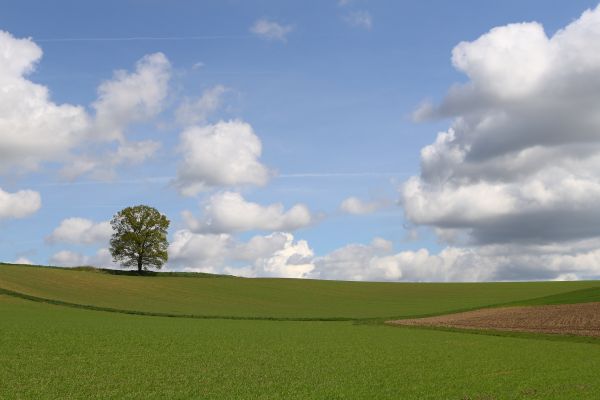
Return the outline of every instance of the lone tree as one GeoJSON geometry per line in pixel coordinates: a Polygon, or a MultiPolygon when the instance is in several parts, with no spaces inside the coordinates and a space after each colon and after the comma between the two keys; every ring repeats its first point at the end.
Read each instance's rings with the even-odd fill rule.
{"type": "Polygon", "coordinates": [[[150,267],[160,269],[168,259],[167,246],[168,248],[167,231],[170,221],[155,208],[143,205],[128,207],[116,213],[110,222],[114,231],[110,241],[110,250],[114,261],[126,267],[136,266],[140,273],[150,267]]]}

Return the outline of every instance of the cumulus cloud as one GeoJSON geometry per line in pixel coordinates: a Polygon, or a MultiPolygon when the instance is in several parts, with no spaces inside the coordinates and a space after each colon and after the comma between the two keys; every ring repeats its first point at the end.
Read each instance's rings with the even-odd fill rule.
{"type": "Polygon", "coordinates": [[[67,267],[84,266],[106,267],[111,268],[118,267],[112,260],[112,256],[107,248],[100,248],[94,255],[90,256],[68,250],[63,250],[58,252],[51,256],[49,262],[51,265],[67,267]]]}
{"type": "Polygon", "coordinates": [[[33,263],[32,261],[25,257],[19,257],[14,261],[14,265],[15,264],[32,265],[33,263]]]}
{"type": "Polygon", "coordinates": [[[181,230],[175,233],[174,238],[169,247],[169,268],[178,270],[228,274],[251,277],[262,276],[270,276],[296,278],[306,277],[314,267],[311,261],[314,255],[307,242],[302,240],[295,241],[292,234],[277,232],[264,236],[256,236],[245,242],[241,242],[228,234],[208,234],[194,233],[189,230],[181,230]]]}
{"type": "Polygon", "coordinates": [[[178,123],[184,126],[191,126],[201,123],[205,123],[209,116],[219,109],[222,106],[223,98],[228,89],[221,85],[217,85],[204,91],[200,97],[196,99],[192,99],[188,98],[184,99],[182,103],[176,111],[176,118],[178,123]]]}
{"type": "Polygon", "coordinates": [[[415,224],[433,226],[442,236],[477,244],[521,243],[542,244],[581,240],[600,236],[600,214],[597,205],[600,201],[600,115],[597,111],[600,107],[600,7],[587,12],[549,38],[539,23],[519,23],[495,28],[472,42],[461,42],[452,52],[452,64],[470,78],[467,83],[453,86],[440,105],[425,104],[415,114],[419,119],[453,117],[454,121],[448,130],[439,134],[435,142],[421,150],[421,175],[408,180],[402,190],[402,202],[408,219],[415,224]]]}
{"type": "Polygon", "coordinates": [[[87,153],[71,157],[69,163],[64,166],[60,171],[61,176],[67,179],[72,180],[82,175],[90,174],[90,177],[103,180],[108,180],[113,179],[116,173],[116,168],[121,165],[136,165],[144,163],[153,156],[161,148],[161,143],[153,140],[130,141],[122,140],[115,149],[108,150],[101,154],[87,153]]]}
{"type": "Polygon", "coordinates": [[[33,72],[42,55],[42,50],[30,39],[16,39],[9,32],[0,31],[0,84],[2,88],[0,92],[0,171],[4,172],[15,169],[28,171],[37,169],[42,161],[61,161],[69,152],[76,145],[84,138],[90,123],[89,117],[83,107],[66,104],[58,105],[51,101],[48,88],[28,80],[27,75],[33,72]]]}
{"type": "Polygon", "coordinates": [[[229,233],[257,230],[274,231],[292,231],[307,226],[313,222],[313,218],[308,208],[302,204],[296,204],[286,211],[282,203],[276,203],[265,206],[252,202],[246,201],[241,194],[234,192],[223,192],[212,195],[204,205],[202,219],[195,218],[191,212],[187,211],[183,213],[184,220],[190,229],[196,232],[229,233]]]}
{"type": "Polygon", "coordinates": [[[377,240],[368,245],[358,244],[352,244],[342,247],[314,260],[315,268],[309,276],[320,279],[328,279],[362,281],[469,281],[486,280],[477,275],[481,272],[481,265],[474,266],[467,262],[457,262],[458,256],[464,256],[468,249],[461,249],[447,248],[438,255],[432,254],[426,249],[421,249],[414,251],[393,252],[391,244],[377,240]]]}
{"type": "Polygon", "coordinates": [[[310,276],[321,279],[360,280],[400,280],[402,277],[402,270],[391,253],[392,247],[391,242],[381,238],[375,238],[372,243],[368,245],[356,244],[351,244],[338,249],[322,257],[317,257],[314,261],[315,267],[310,276]]]}
{"type": "Polygon", "coordinates": [[[113,78],[100,84],[98,91],[98,98],[91,107],[95,109],[95,114],[88,132],[89,140],[87,146],[79,150],[78,154],[70,156],[67,163],[60,171],[62,176],[71,180],[88,173],[92,178],[105,179],[113,179],[117,166],[141,164],[151,158],[161,146],[160,142],[153,140],[130,141],[126,139],[125,130],[130,124],[151,120],[163,110],[170,77],[170,63],[163,53],[155,53],[145,56],[137,62],[134,73],[121,70],[115,72],[113,78]],[[116,143],[116,147],[101,146],[105,143],[116,143]]]}
{"type": "Polygon", "coordinates": [[[229,234],[197,234],[185,229],[176,232],[168,248],[169,260],[168,266],[171,268],[182,269],[188,271],[193,271],[215,273],[223,272],[224,264],[228,254],[233,244],[234,239],[229,234]]]}
{"type": "MultiPolygon", "coordinates": [[[[276,250],[271,253],[255,259],[252,272],[252,276],[265,276],[291,278],[306,278],[310,272],[314,269],[313,260],[314,253],[306,241],[302,240],[294,241],[294,237],[289,233],[276,233],[265,237],[269,240],[277,240],[280,245],[276,250]]],[[[256,241],[251,240],[246,246],[256,245],[256,241]]]]}
{"type": "Polygon", "coordinates": [[[80,266],[86,264],[84,259],[85,257],[81,254],[66,250],[62,250],[54,254],[50,259],[50,264],[58,266],[80,266]]]}
{"type": "Polygon", "coordinates": [[[23,190],[12,193],[4,191],[0,187],[0,219],[10,219],[23,218],[31,215],[39,210],[41,206],[41,197],[39,193],[31,190],[23,190]]]}
{"type": "Polygon", "coordinates": [[[112,234],[112,229],[110,223],[106,221],[96,223],[88,219],[82,218],[67,218],[62,221],[47,238],[47,242],[54,243],[90,244],[99,243],[107,243],[112,234]]]}
{"type": "MultiPolygon", "coordinates": [[[[337,249],[323,256],[316,256],[307,242],[303,240],[296,240],[292,234],[280,232],[255,236],[244,242],[229,234],[197,233],[184,229],[176,232],[168,248],[169,260],[165,270],[227,274],[250,277],[275,277],[347,280],[433,282],[595,279],[600,277],[600,239],[590,239],[579,241],[574,244],[531,245],[515,244],[495,244],[472,247],[449,246],[435,254],[426,249],[396,251],[391,242],[378,237],[368,244],[351,244],[337,249]]],[[[50,259],[51,265],[70,266],[89,265],[107,267],[118,267],[112,261],[108,248],[102,248],[91,256],[67,250],[58,251],[50,259]]]]}
{"type": "Polygon", "coordinates": [[[98,91],[98,99],[91,105],[95,110],[95,120],[94,133],[102,140],[123,140],[123,129],[131,123],[148,120],[158,114],[162,109],[167,94],[170,75],[170,63],[163,53],[156,53],[145,56],[137,62],[134,73],[123,70],[115,71],[113,78],[100,84],[98,91]]]}
{"type": "Polygon", "coordinates": [[[234,251],[234,258],[237,259],[247,261],[253,261],[265,258],[284,248],[286,243],[294,237],[289,234],[280,232],[276,232],[265,236],[257,235],[246,242],[236,244],[234,251]]]}
{"type": "Polygon", "coordinates": [[[56,104],[50,98],[49,89],[28,79],[28,74],[32,73],[42,56],[42,50],[30,39],[17,39],[7,32],[0,31],[0,83],[4,89],[0,92],[0,172],[18,171],[23,172],[37,170],[42,163],[53,162],[65,165],[61,173],[70,179],[100,167],[110,169],[100,161],[110,159],[111,168],[131,160],[133,149],[137,150],[135,160],[146,159],[157,147],[157,143],[151,141],[127,142],[124,131],[130,124],[149,120],[162,110],[167,91],[171,65],[161,52],[145,56],[136,65],[135,72],[117,71],[113,78],[102,83],[98,90],[98,98],[92,105],[93,113],[88,113],[82,105],[56,104]],[[115,141],[118,148],[113,150],[115,141]]]}
{"type": "Polygon", "coordinates": [[[387,206],[389,204],[385,201],[378,200],[372,201],[364,201],[356,197],[352,196],[343,200],[339,207],[341,211],[349,214],[358,215],[369,214],[387,206]]]}
{"type": "MultiPolygon", "coordinates": [[[[134,165],[142,163],[153,156],[160,147],[162,143],[152,140],[142,140],[144,141],[123,142],[118,146],[115,152],[109,155],[108,162],[113,165],[117,165],[122,163],[134,165]]],[[[107,162],[106,158],[104,162],[107,162]]]]}
{"type": "Polygon", "coordinates": [[[355,11],[349,12],[343,16],[344,21],[348,24],[353,27],[361,28],[369,30],[372,28],[373,23],[373,19],[371,14],[367,11],[362,10],[360,11],[355,11]]]}
{"type": "Polygon", "coordinates": [[[250,29],[250,32],[264,39],[269,40],[280,41],[284,42],[287,40],[287,36],[294,28],[290,25],[283,25],[277,22],[269,20],[265,18],[261,18],[254,23],[250,29]]]}
{"type": "Polygon", "coordinates": [[[220,186],[257,185],[261,186],[266,184],[270,175],[269,170],[259,161],[262,151],[262,144],[249,124],[238,120],[226,121],[221,121],[215,124],[191,127],[183,131],[180,136],[179,150],[183,155],[183,160],[178,169],[175,184],[182,194],[190,196],[220,186]]]}
{"type": "Polygon", "coordinates": [[[390,242],[380,238],[367,245],[359,244],[347,245],[321,257],[315,257],[312,261],[315,267],[306,277],[324,279],[387,281],[440,282],[465,281],[469,282],[490,281],[594,279],[600,278],[599,247],[600,243],[598,239],[580,241],[563,245],[490,244],[475,247],[449,246],[434,254],[427,249],[409,250],[396,252],[390,242]]]}

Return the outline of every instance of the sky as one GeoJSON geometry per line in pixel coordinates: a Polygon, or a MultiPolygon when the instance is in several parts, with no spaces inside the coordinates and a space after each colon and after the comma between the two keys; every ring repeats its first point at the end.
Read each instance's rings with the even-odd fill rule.
{"type": "Polygon", "coordinates": [[[600,9],[595,1],[394,1],[390,0],[254,1],[56,1],[0,0],[0,261],[63,266],[88,265],[115,268],[108,249],[111,216],[126,206],[145,204],[155,207],[171,220],[168,270],[225,273],[241,276],[390,281],[472,281],[600,279],[600,9]]]}

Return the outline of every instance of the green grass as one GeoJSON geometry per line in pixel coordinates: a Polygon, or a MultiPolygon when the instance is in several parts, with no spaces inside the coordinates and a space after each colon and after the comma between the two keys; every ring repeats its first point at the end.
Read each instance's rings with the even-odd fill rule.
{"type": "Polygon", "coordinates": [[[359,399],[595,399],[600,391],[600,345],[390,327],[379,325],[358,325],[348,322],[290,322],[202,320],[137,316],[74,309],[33,302],[0,295],[0,399],[359,399]]]}
{"type": "Polygon", "coordinates": [[[600,302],[600,284],[596,287],[594,287],[556,294],[512,303],[510,305],[521,305],[525,306],[546,305],[569,304],[596,302],[600,302]]]}
{"type": "Polygon", "coordinates": [[[0,265],[0,288],[40,298],[95,307],[153,313],[185,315],[258,318],[326,319],[403,317],[436,314],[506,303],[553,295],[600,286],[598,281],[568,282],[486,283],[375,283],[282,279],[248,279],[206,275],[195,278],[188,276],[136,276],[102,273],[86,270],[74,270],[6,265],[0,265]]]}
{"type": "Polygon", "coordinates": [[[398,399],[596,399],[600,391],[600,339],[545,335],[392,327],[381,324],[383,317],[425,315],[500,304],[528,305],[600,301],[600,282],[544,282],[465,284],[424,284],[317,281],[285,279],[247,279],[208,275],[136,275],[83,268],[76,270],[19,266],[0,264],[0,399],[398,399]],[[183,318],[122,314],[123,310],[141,314],[172,314],[183,318]],[[285,321],[289,319],[357,319],[353,321],[285,321]],[[188,318],[216,316],[246,320],[188,318]]]}

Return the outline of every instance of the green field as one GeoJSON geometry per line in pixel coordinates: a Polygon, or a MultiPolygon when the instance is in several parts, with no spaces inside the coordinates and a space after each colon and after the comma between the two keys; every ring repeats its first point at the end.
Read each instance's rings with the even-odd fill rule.
{"type": "MultiPolygon", "coordinates": [[[[559,337],[557,341],[538,335],[515,337],[386,326],[372,321],[301,321],[174,318],[104,312],[66,307],[0,294],[0,398],[55,399],[125,398],[330,399],[594,399],[600,397],[600,341],[590,339],[589,343],[559,337]]],[[[362,318],[426,314],[511,302],[564,302],[597,300],[599,282],[574,282],[483,284],[391,284],[196,277],[139,277],[70,270],[0,265],[0,287],[40,298],[121,309],[203,315],[315,318],[328,317],[362,318]]]]}
{"type": "Polygon", "coordinates": [[[435,314],[537,298],[600,286],[600,282],[589,281],[571,282],[489,283],[373,283],[286,279],[250,279],[216,276],[185,277],[153,276],[142,277],[55,268],[45,268],[7,265],[0,265],[0,288],[42,298],[87,305],[125,310],[182,315],[239,317],[332,319],[337,318],[386,318],[435,314]]]}

